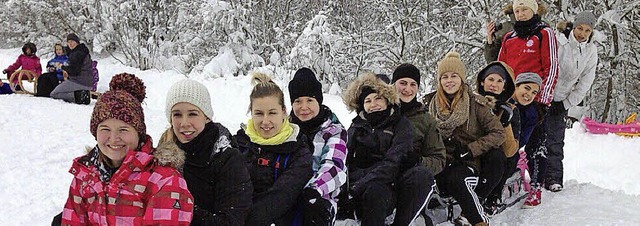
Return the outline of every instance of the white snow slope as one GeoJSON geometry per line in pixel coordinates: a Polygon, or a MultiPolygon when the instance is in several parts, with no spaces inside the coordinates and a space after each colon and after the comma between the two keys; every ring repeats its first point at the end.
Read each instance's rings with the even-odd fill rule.
{"type": "MultiPolygon", "coordinates": [[[[71,176],[68,172],[72,159],[85,153],[85,146],[95,146],[95,140],[89,131],[89,122],[95,99],[89,106],[66,103],[62,101],[19,94],[0,95],[0,217],[0,225],[49,225],[53,216],[61,211],[67,196],[71,176]]],[[[510,225],[640,225],[640,173],[640,138],[631,139],[612,135],[593,135],[585,132],[577,123],[573,129],[567,130],[565,152],[565,190],[558,193],[544,192],[541,206],[534,209],[523,210],[515,206],[492,218],[491,224],[510,225]]],[[[111,58],[99,59],[100,82],[98,91],[105,91],[112,75],[122,72],[134,73],[142,79],[147,87],[147,98],[143,104],[148,132],[156,142],[168,123],[164,110],[166,91],[173,83],[186,77],[173,71],[159,72],[154,70],[142,71],[121,65],[111,58]]],[[[248,119],[247,111],[251,80],[247,77],[208,79],[195,74],[192,78],[206,84],[212,95],[215,121],[220,122],[234,132],[248,119]]],[[[350,125],[353,114],[348,113],[339,96],[325,94],[325,103],[335,112],[346,127],[350,125]]],[[[19,49],[0,50],[0,67],[4,68],[13,62],[20,53],[19,49]]],[[[287,96],[286,81],[278,81],[287,96]]],[[[43,59],[42,65],[49,59],[43,59]]]]}

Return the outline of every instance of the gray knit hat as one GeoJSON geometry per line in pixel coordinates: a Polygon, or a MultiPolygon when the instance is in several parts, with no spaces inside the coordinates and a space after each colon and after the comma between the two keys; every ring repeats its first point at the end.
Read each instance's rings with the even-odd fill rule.
{"type": "Polygon", "coordinates": [[[593,13],[589,11],[584,11],[577,14],[574,21],[574,27],[576,27],[579,25],[584,24],[589,26],[593,29],[597,19],[593,13]]]}
{"type": "Polygon", "coordinates": [[[517,86],[522,83],[534,83],[541,87],[542,85],[542,80],[540,76],[536,73],[530,72],[525,72],[520,74],[519,73],[516,77],[515,84],[517,86]]]}
{"type": "Polygon", "coordinates": [[[206,116],[208,118],[212,120],[214,115],[212,108],[210,95],[207,88],[202,84],[196,81],[188,79],[184,79],[172,85],[167,94],[166,101],[166,110],[167,119],[171,122],[171,110],[175,104],[183,102],[189,103],[194,105],[198,107],[206,116]]]}

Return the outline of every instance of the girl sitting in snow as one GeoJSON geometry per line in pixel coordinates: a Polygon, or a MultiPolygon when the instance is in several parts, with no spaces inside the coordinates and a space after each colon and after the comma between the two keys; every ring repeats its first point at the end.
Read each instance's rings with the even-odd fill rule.
{"type": "MultiPolygon", "coordinates": [[[[42,72],[42,68],[40,62],[39,56],[36,56],[37,49],[34,43],[28,42],[22,48],[23,55],[22,53],[14,63],[2,71],[2,73],[7,75],[7,79],[10,79],[10,76],[17,70],[21,68],[24,70],[29,70],[33,72],[36,77],[39,77],[42,72]]],[[[14,78],[14,80],[10,83],[17,83],[18,78],[14,78]]]]}
{"type": "Polygon", "coordinates": [[[62,45],[58,43],[57,42],[54,46],[54,54],[55,54],[54,58],[49,61],[48,62],[46,67],[48,72],[55,73],[55,75],[60,82],[64,81],[63,71],[62,67],[65,66],[69,66],[68,57],[65,55],[64,50],[62,45]]]}
{"type": "Polygon", "coordinates": [[[249,174],[245,166],[243,157],[236,148],[231,147],[231,134],[224,126],[211,120],[213,116],[210,95],[206,87],[202,84],[193,80],[186,79],[173,84],[166,95],[166,115],[171,127],[166,130],[159,143],[176,145],[186,153],[186,160],[183,170],[184,177],[188,187],[195,199],[195,204],[192,225],[243,225],[252,202],[251,198],[253,190],[249,174]]]}
{"type": "Polygon", "coordinates": [[[110,85],[110,89],[101,96],[94,107],[90,124],[91,134],[97,139],[97,144],[94,148],[88,149],[88,153],[75,159],[70,170],[74,176],[69,191],[69,195],[62,214],[62,225],[190,225],[193,208],[193,198],[187,188],[186,183],[176,168],[182,164],[184,157],[175,149],[153,148],[151,138],[146,133],[146,126],[141,102],[145,97],[145,87],[141,80],[133,75],[124,73],[113,76],[110,85]]]}
{"type": "Polygon", "coordinates": [[[340,187],[346,182],[346,169],[345,165],[347,153],[346,141],[347,137],[347,132],[339,121],[336,115],[326,106],[322,104],[323,100],[322,85],[317,79],[315,74],[309,68],[302,68],[296,71],[294,78],[289,83],[289,91],[292,109],[290,116],[292,123],[299,125],[301,134],[305,139],[313,154],[313,170],[314,174],[303,190],[301,200],[303,209],[304,225],[333,225],[337,209],[336,199],[340,191],[340,187]]]}
{"type": "Polygon", "coordinates": [[[278,225],[289,225],[293,222],[294,216],[301,212],[294,208],[304,187],[312,177],[312,155],[306,145],[300,138],[300,128],[296,125],[288,122],[283,92],[267,75],[259,73],[253,73],[253,80],[257,83],[251,92],[249,109],[251,116],[247,124],[242,127],[234,137],[239,149],[245,156],[245,163],[250,175],[254,190],[253,195],[253,205],[246,221],[246,225],[264,226],[273,224],[278,225]]]}
{"type": "Polygon", "coordinates": [[[354,118],[348,132],[348,150],[347,163],[349,171],[348,186],[345,197],[353,197],[340,202],[341,207],[350,212],[350,205],[356,206],[353,209],[363,225],[385,225],[385,218],[396,210],[393,225],[409,225],[415,220],[425,203],[433,180],[425,166],[415,166],[417,162],[408,158],[409,152],[413,152],[413,131],[411,123],[399,112],[400,103],[398,95],[393,86],[388,85],[371,72],[361,75],[349,85],[344,95],[343,99],[349,111],[355,111],[359,114],[354,118]]]}
{"type": "Polygon", "coordinates": [[[493,158],[487,158],[489,155],[484,155],[481,159],[481,163],[483,170],[480,174],[480,180],[487,183],[481,183],[475,190],[479,197],[487,197],[483,204],[486,213],[492,216],[499,207],[503,188],[506,181],[515,171],[518,157],[515,153],[519,150],[518,141],[520,129],[520,120],[518,108],[513,104],[508,102],[515,90],[513,70],[509,66],[502,62],[498,61],[494,61],[485,66],[478,74],[476,83],[477,87],[477,93],[487,98],[493,106],[492,111],[499,119],[505,131],[505,142],[501,145],[502,156],[494,152],[493,158]],[[505,172],[501,176],[498,176],[501,171],[505,172]]]}
{"type": "MultiPolygon", "coordinates": [[[[474,190],[469,189],[478,186],[483,186],[485,180],[479,181],[478,177],[483,169],[481,163],[482,158],[493,158],[501,155],[505,159],[500,146],[505,140],[504,129],[499,120],[493,113],[488,105],[489,101],[485,98],[470,92],[466,80],[466,69],[457,52],[450,52],[438,63],[437,72],[437,91],[426,96],[425,104],[429,106],[429,112],[437,119],[439,132],[442,136],[447,152],[447,165],[441,173],[435,176],[438,187],[443,193],[450,195],[457,200],[461,207],[463,217],[454,220],[458,223],[471,223],[471,225],[488,225],[488,220],[481,206],[480,199],[474,190]]],[[[495,177],[499,180],[503,172],[486,175],[495,177]]],[[[501,169],[490,169],[495,173],[501,169]]]]}

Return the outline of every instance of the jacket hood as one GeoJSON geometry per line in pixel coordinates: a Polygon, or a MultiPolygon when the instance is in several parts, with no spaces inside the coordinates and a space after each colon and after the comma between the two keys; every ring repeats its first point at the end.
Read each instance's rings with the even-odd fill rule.
{"type": "Polygon", "coordinates": [[[497,100],[506,101],[512,96],[515,91],[515,83],[514,85],[515,77],[514,72],[511,67],[510,67],[503,62],[499,61],[495,61],[490,63],[481,70],[476,77],[477,77],[476,86],[477,93],[483,96],[488,96],[481,84],[482,80],[482,75],[491,67],[495,65],[503,68],[509,75],[507,78],[508,81],[505,81],[504,91],[500,94],[495,97],[497,100]]]}
{"type": "Polygon", "coordinates": [[[364,73],[351,83],[343,96],[343,101],[347,107],[348,111],[361,111],[360,107],[358,103],[358,98],[362,92],[362,88],[367,86],[370,87],[388,100],[390,106],[393,105],[399,105],[399,96],[396,92],[394,86],[386,84],[382,81],[378,79],[376,75],[372,73],[364,73]]]}
{"type": "Polygon", "coordinates": [[[30,42],[26,43],[22,48],[22,53],[26,55],[26,49],[30,49],[32,55],[36,55],[37,49],[35,44],[30,42]]]}
{"type": "Polygon", "coordinates": [[[175,143],[170,142],[166,142],[159,145],[153,153],[155,159],[159,165],[166,166],[178,169],[181,169],[185,162],[185,155],[184,151],[179,148],[175,143]]]}

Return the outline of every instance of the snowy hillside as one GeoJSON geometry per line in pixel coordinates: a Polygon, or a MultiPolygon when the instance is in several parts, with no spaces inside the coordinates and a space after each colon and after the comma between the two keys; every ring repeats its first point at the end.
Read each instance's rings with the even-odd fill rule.
{"type": "MultiPolygon", "coordinates": [[[[89,106],[70,104],[53,99],[14,94],[0,96],[0,216],[4,216],[0,225],[49,225],[52,217],[61,212],[72,176],[68,172],[72,159],[83,154],[85,146],[95,146],[95,141],[89,131],[89,121],[95,100],[89,106]]],[[[559,193],[544,192],[541,206],[535,209],[524,210],[514,207],[492,218],[492,223],[508,225],[640,225],[640,216],[637,212],[640,207],[640,163],[640,139],[629,139],[611,135],[593,135],[585,133],[581,126],[577,124],[566,134],[565,163],[565,190],[559,193]]],[[[98,90],[106,91],[111,75],[122,72],[134,73],[144,80],[147,87],[147,98],[143,104],[148,132],[156,142],[168,123],[164,110],[166,91],[173,83],[186,77],[175,72],[142,71],[122,65],[110,58],[98,60],[101,79],[98,90]]],[[[196,76],[195,79],[207,85],[212,96],[215,121],[220,122],[234,132],[248,119],[247,111],[250,81],[248,77],[208,79],[196,76]]],[[[325,95],[325,104],[334,110],[342,122],[348,127],[353,116],[347,112],[339,96],[325,95]]],[[[0,67],[5,67],[14,61],[20,49],[0,50],[0,67]]],[[[287,81],[277,81],[286,90],[287,81]]]]}

